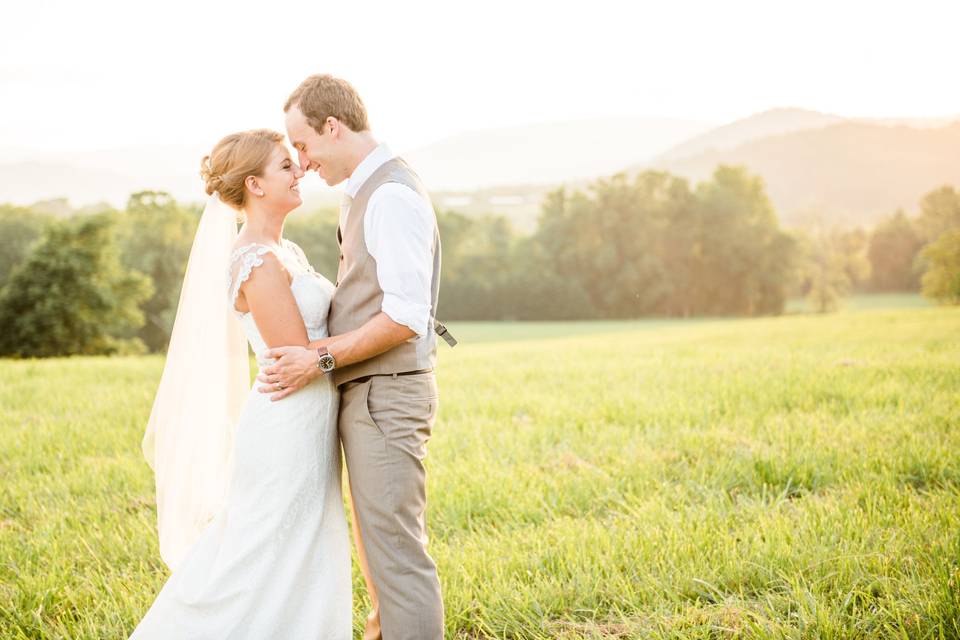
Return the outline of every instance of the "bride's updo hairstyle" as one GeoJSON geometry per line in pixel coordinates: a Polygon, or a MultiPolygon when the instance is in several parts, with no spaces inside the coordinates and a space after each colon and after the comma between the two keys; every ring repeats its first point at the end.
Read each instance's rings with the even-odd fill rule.
{"type": "Polygon", "coordinates": [[[245,179],[249,176],[261,177],[276,145],[283,142],[283,134],[267,129],[256,129],[227,135],[216,144],[210,154],[202,159],[200,174],[206,184],[206,192],[209,196],[218,191],[221,201],[239,210],[244,207],[246,200],[245,179]]]}

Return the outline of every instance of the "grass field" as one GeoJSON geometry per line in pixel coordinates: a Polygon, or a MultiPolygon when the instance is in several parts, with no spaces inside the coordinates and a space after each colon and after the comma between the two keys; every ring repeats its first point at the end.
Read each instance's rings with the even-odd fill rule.
{"type": "MultiPolygon", "coordinates": [[[[881,309],[855,308],[833,315],[741,320],[619,322],[585,324],[453,325],[462,344],[452,351],[441,346],[441,414],[429,449],[431,551],[440,566],[450,638],[960,638],[960,308],[881,309]]],[[[138,449],[162,365],[159,357],[0,362],[0,638],[125,638],[165,580],[155,538],[152,476],[138,449]]],[[[354,617],[358,624],[367,604],[357,575],[354,617]]]]}

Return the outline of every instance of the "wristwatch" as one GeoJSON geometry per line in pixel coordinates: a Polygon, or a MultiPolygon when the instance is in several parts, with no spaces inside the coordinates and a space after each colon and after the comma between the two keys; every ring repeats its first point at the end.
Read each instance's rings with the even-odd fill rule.
{"type": "Polygon", "coordinates": [[[325,347],[319,347],[317,350],[318,356],[317,367],[324,373],[330,373],[336,368],[336,362],[334,358],[325,347]]]}

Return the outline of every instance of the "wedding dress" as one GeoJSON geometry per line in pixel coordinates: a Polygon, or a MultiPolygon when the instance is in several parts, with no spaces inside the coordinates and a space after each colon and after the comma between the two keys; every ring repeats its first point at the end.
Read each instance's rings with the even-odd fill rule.
{"type": "MultiPolygon", "coordinates": [[[[224,506],[189,548],[134,633],[131,640],[268,640],[348,640],[351,636],[352,613],[349,539],[342,500],[340,450],[337,432],[338,394],[330,378],[324,375],[281,401],[271,402],[268,395],[251,388],[235,431],[232,472],[224,506]]],[[[278,251],[254,243],[234,250],[229,267],[230,301],[235,302],[241,285],[262,262],[264,253],[273,252],[293,277],[291,287],[311,341],[327,336],[326,319],[335,286],[312,269],[297,245],[285,240],[278,251]]],[[[236,312],[259,364],[263,366],[266,346],[250,313],[236,312]]]]}

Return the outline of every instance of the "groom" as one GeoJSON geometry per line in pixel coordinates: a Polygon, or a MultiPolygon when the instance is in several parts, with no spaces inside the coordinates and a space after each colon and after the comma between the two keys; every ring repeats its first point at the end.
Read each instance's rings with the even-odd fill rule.
{"type": "Polygon", "coordinates": [[[367,621],[364,639],[431,640],[443,638],[443,606],[436,566],[426,549],[424,456],[439,403],[434,372],[437,334],[447,336],[444,327],[435,321],[440,273],[441,250],[435,214],[424,186],[408,165],[372,136],[363,102],[348,82],[325,74],[308,77],[291,95],[284,106],[288,136],[304,171],[315,170],[331,187],[346,180],[346,200],[341,209],[337,238],[341,252],[337,280],[328,318],[330,338],[320,341],[321,348],[285,347],[269,350],[265,356],[278,359],[257,378],[268,385],[259,389],[279,401],[321,375],[331,375],[341,391],[339,429],[348,471],[353,507],[354,534],[362,568],[374,608],[367,621]]]}

